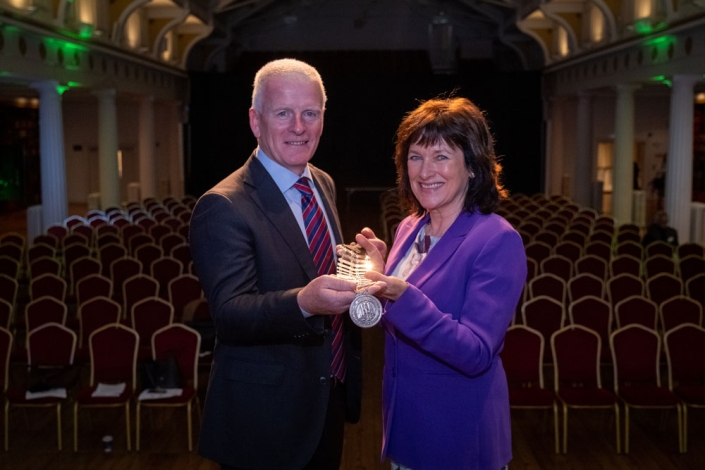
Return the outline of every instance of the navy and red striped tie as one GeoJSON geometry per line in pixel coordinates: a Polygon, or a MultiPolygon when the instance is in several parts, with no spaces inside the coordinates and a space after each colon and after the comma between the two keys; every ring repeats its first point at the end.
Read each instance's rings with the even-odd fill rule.
{"type": "MultiPolygon", "coordinates": [[[[330,236],[326,220],[311,188],[307,177],[302,177],[293,185],[301,194],[302,211],[309,247],[319,276],[335,273],[335,263],[330,236]]],[[[342,315],[333,315],[332,330],[333,334],[332,349],[333,360],[331,366],[331,374],[344,383],[346,370],[343,343],[343,320],[342,315]]]]}

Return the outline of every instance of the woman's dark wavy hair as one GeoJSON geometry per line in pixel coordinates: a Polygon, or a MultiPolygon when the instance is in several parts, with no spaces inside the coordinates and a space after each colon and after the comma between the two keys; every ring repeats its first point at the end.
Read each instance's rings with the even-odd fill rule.
{"type": "Polygon", "coordinates": [[[420,216],[424,214],[425,210],[413,194],[409,180],[407,162],[409,149],[412,144],[427,146],[435,145],[442,140],[452,147],[463,150],[466,167],[475,175],[470,181],[465,198],[464,209],[471,213],[477,208],[482,214],[489,214],[498,209],[500,201],[509,195],[500,182],[502,168],[494,151],[494,142],[483,112],[468,99],[459,97],[439,97],[422,103],[419,107],[407,114],[401,123],[396,134],[395,162],[397,171],[397,185],[402,206],[411,213],[420,216]]]}

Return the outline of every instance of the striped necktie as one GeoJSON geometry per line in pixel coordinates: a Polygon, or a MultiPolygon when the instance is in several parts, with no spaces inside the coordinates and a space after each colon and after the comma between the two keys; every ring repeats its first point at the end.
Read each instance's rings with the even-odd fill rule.
{"type": "MultiPolygon", "coordinates": [[[[323,212],[318,203],[306,177],[302,177],[293,185],[301,194],[301,201],[303,217],[309,247],[319,275],[333,274],[335,270],[335,262],[328,227],[323,212]]],[[[346,369],[343,344],[343,320],[342,315],[333,315],[332,330],[333,335],[332,348],[333,359],[331,365],[331,374],[343,382],[345,378],[346,369]]]]}

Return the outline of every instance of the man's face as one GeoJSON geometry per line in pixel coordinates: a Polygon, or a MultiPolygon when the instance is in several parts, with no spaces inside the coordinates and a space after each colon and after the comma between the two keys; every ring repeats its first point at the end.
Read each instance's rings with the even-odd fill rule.
{"type": "Polygon", "coordinates": [[[271,78],[264,84],[261,113],[251,108],[249,112],[250,125],[262,151],[271,159],[298,175],[301,174],[317,148],[323,127],[323,99],[320,87],[316,82],[299,81],[289,78],[271,78]]]}

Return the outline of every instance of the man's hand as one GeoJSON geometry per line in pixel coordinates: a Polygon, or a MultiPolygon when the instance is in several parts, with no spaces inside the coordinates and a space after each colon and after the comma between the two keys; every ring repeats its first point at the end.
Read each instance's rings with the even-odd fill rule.
{"type": "Polygon", "coordinates": [[[324,275],[313,280],[300,291],[297,296],[297,300],[300,308],[306,312],[313,314],[339,314],[345,312],[355,297],[355,293],[356,283],[329,275],[324,275]]]}

